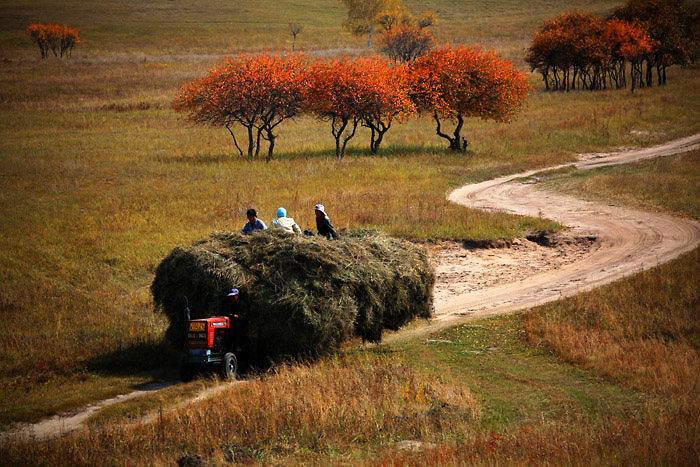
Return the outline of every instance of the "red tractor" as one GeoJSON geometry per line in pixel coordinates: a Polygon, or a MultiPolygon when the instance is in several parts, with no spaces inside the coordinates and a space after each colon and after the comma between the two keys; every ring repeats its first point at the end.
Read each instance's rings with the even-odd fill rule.
{"type": "Polygon", "coordinates": [[[238,370],[238,359],[234,351],[243,352],[243,342],[237,342],[242,334],[236,330],[236,326],[244,326],[233,317],[220,316],[191,320],[189,306],[186,307],[185,312],[186,333],[185,340],[185,353],[181,356],[179,364],[180,378],[185,382],[192,380],[193,376],[199,373],[216,371],[225,379],[231,380],[236,378],[238,370]]]}

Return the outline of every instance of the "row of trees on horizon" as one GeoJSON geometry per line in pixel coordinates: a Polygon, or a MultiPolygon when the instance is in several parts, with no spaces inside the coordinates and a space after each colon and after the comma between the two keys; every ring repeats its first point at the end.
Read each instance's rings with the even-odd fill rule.
{"type": "Polygon", "coordinates": [[[507,122],[514,116],[527,96],[529,88],[526,75],[515,69],[512,63],[477,47],[470,48],[445,46],[422,55],[410,63],[398,64],[380,57],[310,59],[301,54],[246,54],[227,58],[201,78],[184,85],[173,102],[174,110],[185,113],[192,122],[227,128],[237,149],[243,155],[234,131],[234,126],[241,126],[248,137],[247,157],[259,156],[262,142],[268,141],[268,160],[272,158],[276,138],[275,129],[285,120],[303,114],[309,114],[330,123],[337,159],[342,159],[348,141],[353,138],[359,124],[370,129],[370,150],[377,153],[384,136],[394,122],[421,113],[431,115],[436,123],[436,134],[448,141],[451,150],[466,150],[467,142],[460,134],[466,117],[472,117],[507,122]],[[450,131],[443,130],[445,119],[456,123],[450,131]]]}
{"type": "Polygon", "coordinates": [[[666,84],[666,70],[668,66],[695,63],[700,57],[700,5],[687,6],[682,0],[628,0],[624,6],[618,8],[606,19],[577,10],[560,15],[554,19],[545,21],[536,34],[526,56],[526,62],[541,74],[547,90],[557,90],[566,91],[576,89],[601,90],[609,87],[619,89],[627,86],[626,70],[629,63],[631,89],[653,85],[653,71],[656,70],[658,85],[666,84]]]}
{"type": "MultiPolygon", "coordinates": [[[[465,118],[472,117],[508,122],[517,112],[528,95],[527,77],[510,63],[478,47],[446,46],[438,49],[429,28],[438,20],[433,12],[425,12],[417,17],[408,13],[399,0],[342,0],[349,10],[345,26],[355,34],[369,34],[369,46],[376,27],[382,27],[380,49],[389,58],[372,57],[320,59],[312,60],[301,54],[243,54],[227,58],[201,78],[182,86],[172,106],[195,123],[224,127],[228,130],[239,153],[244,154],[234,131],[238,125],[243,128],[248,140],[247,152],[248,158],[259,157],[262,145],[268,143],[267,160],[273,157],[277,128],[283,121],[301,114],[308,114],[330,122],[337,158],[342,160],[348,142],[355,136],[358,125],[370,129],[370,151],[375,154],[393,123],[420,114],[430,115],[436,122],[436,134],[447,141],[451,150],[464,152],[468,144],[461,134],[465,118]],[[455,126],[444,130],[446,120],[455,126]]],[[[605,19],[577,10],[544,22],[536,34],[525,58],[531,69],[542,74],[546,90],[626,88],[628,67],[632,89],[652,85],[653,69],[657,74],[659,84],[665,84],[667,66],[695,62],[700,56],[700,5],[689,6],[682,0],[629,0],[605,19]]],[[[26,34],[39,44],[44,59],[51,49],[56,56],[68,54],[79,40],[78,31],[62,25],[45,25],[38,23],[27,28],[26,34]]],[[[302,23],[288,23],[295,41],[303,27],[302,23]]]]}
{"type": "Polygon", "coordinates": [[[50,50],[56,57],[63,58],[65,56],[70,57],[74,46],[81,43],[80,36],[80,31],[58,23],[52,24],[34,23],[26,28],[25,33],[32,41],[36,43],[40,50],[42,59],[47,58],[50,50]]]}

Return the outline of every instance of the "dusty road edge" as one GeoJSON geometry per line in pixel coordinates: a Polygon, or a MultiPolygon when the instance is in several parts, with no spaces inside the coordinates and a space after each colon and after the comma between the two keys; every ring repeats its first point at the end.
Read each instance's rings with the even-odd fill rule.
{"type": "Polygon", "coordinates": [[[384,342],[393,342],[428,336],[445,328],[491,315],[513,313],[588,290],[671,260],[696,248],[700,242],[700,223],[683,218],[585,201],[560,194],[542,191],[538,187],[537,174],[566,167],[582,170],[641,161],[647,159],[673,155],[700,148],[700,133],[652,147],[607,153],[581,155],[576,162],[506,176],[476,184],[465,185],[448,194],[449,201],[468,207],[553,219],[571,228],[573,235],[598,238],[597,245],[585,259],[556,270],[535,275],[525,280],[463,294],[436,308],[434,317],[427,325],[399,331],[387,336],[384,342]]]}

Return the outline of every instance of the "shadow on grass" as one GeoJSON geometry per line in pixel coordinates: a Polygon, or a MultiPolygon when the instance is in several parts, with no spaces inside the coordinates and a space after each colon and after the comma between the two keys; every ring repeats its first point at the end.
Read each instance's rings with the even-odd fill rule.
{"type": "MultiPolygon", "coordinates": [[[[373,158],[425,155],[448,155],[453,154],[446,146],[412,144],[414,145],[388,145],[381,148],[377,154],[372,154],[368,148],[348,148],[345,153],[344,159],[373,158]]],[[[242,156],[235,151],[225,153],[201,154],[185,154],[169,156],[157,156],[153,159],[159,162],[169,164],[189,164],[197,166],[215,165],[230,162],[268,162],[266,153],[252,157],[242,156]]],[[[306,160],[317,159],[337,159],[333,149],[322,149],[320,150],[280,152],[273,154],[272,161],[306,160]]],[[[470,152],[464,152],[464,156],[468,156],[470,152]]]]}
{"type": "Polygon", "coordinates": [[[148,377],[155,381],[173,380],[177,378],[177,364],[179,352],[165,342],[159,343],[141,343],[126,347],[91,358],[86,363],[87,371],[109,376],[125,377],[138,375],[148,377]]]}

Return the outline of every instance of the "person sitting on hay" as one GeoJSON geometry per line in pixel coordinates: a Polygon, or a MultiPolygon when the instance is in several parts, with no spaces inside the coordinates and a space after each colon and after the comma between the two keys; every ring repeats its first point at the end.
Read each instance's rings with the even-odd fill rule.
{"type": "Polygon", "coordinates": [[[248,234],[256,230],[267,230],[267,227],[263,221],[257,218],[257,214],[256,210],[251,208],[247,210],[246,214],[248,221],[240,232],[244,234],[248,234]]]}
{"type": "Polygon", "coordinates": [[[324,236],[329,239],[337,239],[338,237],[337,232],[333,226],[330,219],[325,212],[325,207],[321,204],[317,204],[315,207],[316,224],[317,226],[318,234],[324,236]]]}
{"type": "Polygon", "coordinates": [[[277,217],[271,221],[271,228],[279,228],[292,233],[301,233],[301,230],[293,218],[287,217],[287,212],[285,208],[281,207],[277,209],[277,217]]]}

